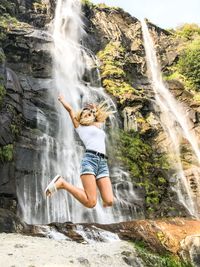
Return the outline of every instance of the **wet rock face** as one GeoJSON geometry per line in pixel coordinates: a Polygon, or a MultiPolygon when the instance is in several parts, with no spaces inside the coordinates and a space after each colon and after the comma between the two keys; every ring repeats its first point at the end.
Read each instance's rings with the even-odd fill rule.
{"type": "Polygon", "coordinates": [[[126,48],[126,56],[129,60],[129,66],[126,67],[127,72],[130,72],[132,79],[134,83],[132,84],[140,83],[139,78],[144,71],[145,60],[143,56],[144,56],[144,52],[142,46],[142,35],[140,22],[136,18],[132,17],[127,13],[121,10],[122,9],[100,8],[96,7],[92,9],[85,6],[84,11],[86,15],[86,18],[84,18],[85,28],[87,32],[87,36],[84,37],[83,42],[85,46],[92,50],[95,54],[104,48],[110,42],[120,42],[121,45],[126,48]]]}
{"type": "Polygon", "coordinates": [[[17,132],[20,128],[21,122],[21,116],[20,114],[22,110],[21,100],[20,96],[21,92],[21,88],[17,82],[15,84],[11,82],[11,75],[15,75],[13,76],[16,80],[16,76],[10,69],[6,69],[5,62],[2,62],[0,67],[1,83],[1,93],[2,91],[2,87],[5,92],[2,96],[1,100],[0,121],[0,145],[1,149],[0,170],[0,195],[3,194],[3,196],[0,200],[1,206],[9,208],[7,203],[11,203],[10,207],[12,210],[12,200],[8,199],[12,196],[16,199],[15,177],[14,164],[13,160],[14,152],[13,144],[15,140],[15,136],[17,132]],[[9,196],[6,201],[6,195],[9,196]]]}
{"type": "MultiPolygon", "coordinates": [[[[25,24],[24,27],[17,25],[10,29],[2,43],[0,66],[1,84],[6,90],[3,96],[0,111],[0,146],[1,150],[0,167],[0,207],[10,209],[16,212],[16,200],[17,194],[16,189],[20,184],[23,189],[22,176],[31,180],[33,173],[41,173],[40,158],[41,151],[44,147],[37,148],[37,140],[42,131],[46,130],[46,114],[51,120],[53,127],[51,127],[53,133],[55,128],[57,116],[53,108],[52,98],[51,100],[48,92],[52,90],[51,69],[51,59],[49,51],[49,41],[41,30],[36,30],[29,24],[25,24]],[[40,117],[40,122],[38,125],[38,117],[40,117]]],[[[22,1],[20,4],[20,10],[17,9],[19,5],[16,5],[15,15],[20,19],[31,23],[34,12],[32,2],[34,1],[22,1]]],[[[39,22],[41,29],[43,24],[39,22]]]]}
{"type": "Polygon", "coordinates": [[[165,71],[167,67],[172,65],[173,63],[177,61],[178,57],[178,54],[176,50],[176,47],[178,43],[173,39],[171,34],[169,31],[165,30],[162,29],[156,26],[151,23],[148,23],[148,26],[152,36],[155,44],[155,48],[157,52],[158,57],[160,62],[161,68],[164,72],[165,71]]]}
{"type": "Polygon", "coordinates": [[[192,236],[188,236],[183,240],[181,242],[180,255],[185,259],[190,259],[194,266],[199,266],[200,262],[200,235],[190,235],[192,236]]]}
{"type": "Polygon", "coordinates": [[[9,210],[3,209],[0,208],[0,233],[4,232],[7,233],[18,233],[22,232],[22,231],[24,227],[23,223],[20,220],[14,213],[9,210]]]}
{"type": "Polygon", "coordinates": [[[32,25],[36,27],[41,28],[45,27],[46,24],[50,22],[50,20],[52,17],[52,7],[54,10],[55,6],[55,1],[53,0],[43,0],[39,1],[31,0],[19,0],[17,4],[18,9],[17,10],[17,16],[18,16],[20,20],[27,22],[32,25]]]}

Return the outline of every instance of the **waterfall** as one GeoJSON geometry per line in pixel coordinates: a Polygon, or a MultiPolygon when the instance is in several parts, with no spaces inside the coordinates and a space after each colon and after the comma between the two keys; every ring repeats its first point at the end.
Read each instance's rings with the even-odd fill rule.
{"type": "MultiPolygon", "coordinates": [[[[172,156],[171,162],[176,170],[177,172],[176,178],[177,180],[174,189],[177,193],[180,202],[187,208],[191,215],[199,218],[200,212],[200,206],[199,202],[198,195],[200,195],[200,191],[195,195],[190,185],[190,182],[187,177],[186,177],[181,159],[181,154],[180,147],[181,149],[182,140],[187,140],[188,144],[186,145],[190,146],[192,152],[197,161],[198,167],[200,162],[200,158],[199,141],[193,129],[193,126],[188,117],[186,109],[176,100],[167,87],[163,81],[161,71],[156,55],[156,50],[155,52],[153,41],[149,32],[147,25],[143,19],[142,23],[142,27],[145,51],[146,51],[146,59],[153,90],[155,95],[155,108],[159,113],[162,126],[166,134],[167,139],[169,144],[168,151],[172,156]]],[[[196,179],[196,183],[199,184],[200,180],[197,176],[193,178],[196,179]]]]}
{"type": "MultiPolygon", "coordinates": [[[[18,195],[23,195],[20,199],[20,204],[23,216],[25,221],[32,224],[44,224],[52,222],[64,222],[68,221],[77,222],[87,222],[110,223],[121,221],[130,220],[139,216],[143,216],[141,209],[133,206],[134,201],[141,203],[142,201],[134,191],[129,175],[124,170],[117,166],[111,166],[111,175],[116,202],[114,207],[104,208],[101,199],[98,200],[96,208],[88,209],[84,207],[66,191],[61,190],[50,198],[45,198],[44,193],[44,189],[50,181],[56,174],[60,174],[69,182],[79,187],[82,187],[80,176],[80,165],[84,150],[74,130],[73,125],[66,110],[62,106],[57,99],[59,94],[63,95],[68,103],[77,111],[87,102],[98,102],[106,100],[109,106],[114,110],[116,110],[114,102],[104,91],[103,87],[93,87],[94,84],[99,85],[98,69],[96,73],[97,80],[87,82],[83,80],[85,73],[90,73],[96,64],[95,58],[90,51],[82,46],[81,41],[81,37],[85,34],[81,17],[81,5],[79,0],[58,0],[55,13],[55,17],[50,30],[53,41],[51,51],[53,62],[53,89],[50,93],[51,102],[55,111],[52,118],[38,109],[37,122],[37,127],[43,134],[37,137],[37,142],[41,167],[41,177],[33,177],[32,185],[27,185],[26,179],[22,180],[24,185],[18,195]]],[[[109,152],[115,143],[112,137],[112,133],[117,127],[117,119],[113,115],[110,119],[109,127],[105,126],[108,136],[108,140],[109,152]]],[[[90,75],[91,80],[95,75],[90,75]]]]}

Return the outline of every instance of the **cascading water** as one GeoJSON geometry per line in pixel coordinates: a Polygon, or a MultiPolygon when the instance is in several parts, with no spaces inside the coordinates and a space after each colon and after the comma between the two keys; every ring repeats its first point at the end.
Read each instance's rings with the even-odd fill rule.
{"type": "MultiPolygon", "coordinates": [[[[25,190],[25,195],[24,200],[20,203],[25,222],[33,224],[39,224],[49,223],[53,221],[62,222],[70,221],[77,222],[91,222],[108,223],[129,220],[139,216],[135,208],[131,208],[127,203],[141,202],[139,198],[134,192],[133,187],[126,172],[122,171],[119,167],[113,167],[111,171],[114,181],[114,190],[117,201],[114,208],[103,208],[101,201],[99,199],[97,206],[91,210],[85,208],[76,200],[66,192],[61,190],[51,198],[46,199],[43,195],[44,189],[52,178],[57,174],[61,174],[69,182],[77,186],[82,187],[80,179],[80,166],[81,160],[84,150],[81,144],[79,143],[71,121],[67,112],[57,100],[59,94],[64,95],[65,99],[76,111],[80,109],[85,102],[93,102],[106,101],[115,111],[115,106],[113,102],[104,92],[103,88],[99,87],[92,87],[89,82],[81,80],[85,73],[89,72],[93,61],[91,56],[91,52],[83,48],[80,44],[80,37],[84,33],[80,16],[81,6],[79,0],[58,0],[56,8],[55,17],[52,27],[53,44],[51,49],[53,61],[54,81],[55,90],[50,94],[56,109],[54,130],[49,122],[48,116],[38,111],[38,128],[45,133],[37,140],[38,146],[42,148],[41,159],[42,172],[40,177],[34,179],[36,191],[31,192],[30,188],[25,190]],[[123,208],[128,211],[125,216],[122,212],[123,208]],[[123,189],[121,185],[123,180],[123,189]]],[[[110,122],[113,128],[117,127],[117,122],[113,115],[110,122]]],[[[113,143],[107,143],[111,147],[113,143]]],[[[140,218],[142,215],[142,211],[140,211],[140,218]]]]}
{"type": "MultiPolygon", "coordinates": [[[[147,63],[151,80],[152,86],[155,96],[155,108],[159,111],[161,124],[167,136],[168,141],[170,145],[169,147],[169,151],[172,156],[172,163],[177,171],[177,183],[175,189],[177,192],[180,202],[187,208],[191,215],[199,217],[200,213],[200,206],[198,196],[200,196],[200,191],[195,194],[192,189],[188,180],[185,175],[183,165],[181,161],[181,154],[180,150],[181,146],[181,143],[183,139],[187,140],[188,144],[191,148],[199,166],[200,162],[200,158],[199,141],[197,138],[193,129],[193,126],[189,119],[186,111],[182,105],[178,103],[164,83],[162,79],[161,71],[159,65],[154,47],[153,41],[150,35],[146,22],[143,19],[142,23],[142,27],[147,63]]],[[[197,179],[196,183],[199,184],[200,180],[197,176],[193,179],[197,179]]]]}

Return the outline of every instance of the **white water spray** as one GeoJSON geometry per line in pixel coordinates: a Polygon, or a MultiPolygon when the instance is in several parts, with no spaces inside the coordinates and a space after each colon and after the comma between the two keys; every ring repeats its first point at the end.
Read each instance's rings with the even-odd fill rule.
{"type": "MultiPolygon", "coordinates": [[[[189,182],[185,176],[181,160],[181,156],[180,149],[182,139],[186,139],[192,150],[199,164],[200,162],[200,158],[199,141],[194,132],[192,123],[190,121],[186,112],[186,111],[180,103],[178,103],[164,83],[162,79],[161,71],[159,66],[154,47],[153,41],[150,35],[147,25],[143,19],[142,24],[143,36],[148,68],[149,69],[152,86],[155,96],[155,107],[159,110],[160,114],[160,118],[162,126],[167,134],[170,145],[169,150],[173,157],[174,165],[177,170],[177,184],[176,188],[180,202],[185,206],[192,215],[198,217],[200,213],[200,207],[197,201],[196,196],[194,196],[191,188],[189,182]]],[[[200,181],[198,177],[198,184],[200,181]]]]}
{"type": "MultiPolygon", "coordinates": [[[[54,101],[56,111],[53,126],[51,121],[38,112],[38,129],[43,129],[44,134],[38,138],[38,144],[42,152],[40,156],[42,168],[41,177],[36,181],[34,187],[30,185],[21,204],[25,221],[34,224],[46,224],[54,221],[61,222],[71,221],[74,222],[87,222],[110,223],[132,219],[137,216],[137,211],[132,211],[127,207],[128,213],[123,216],[123,203],[122,198],[127,195],[132,203],[138,198],[135,193],[128,191],[133,189],[128,182],[124,188],[125,193],[121,195],[118,192],[118,182],[115,182],[114,188],[118,201],[114,208],[103,208],[103,204],[100,198],[97,205],[94,209],[89,209],[85,208],[66,191],[61,190],[51,198],[46,199],[43,197],[43,192],[48,183],[56,174],[60,174],[68,181],[74,185],[82,187],[80,176],[80,168],[81,160],[84,150],[77,138],[71,121],[67,112],[57,100],[59,94],[64,95],[65,99],[76,111],[80,109],[85,102],[93,102],[106,101],[115,111],[115,105],[101,87],[93,87],[82,79],[86,71],[90,72],[91,64],[95,64],[91,56],[91,52],[83,48],[80,44],[80,38],[84,33],[80,16],[81,6],[79,0],[58,0],[57,3],[52,33],[54,43],[52,47],[54,89],[51,96],[54,101]],[[36,192],[31,192],[31,188],[35,188],[36,192]]],[[[121,182],[122,169],[116,168],[115,174],[121,182]]],[[[111,125],[116,126],[116,118],[111,119],[111,125]]]]}

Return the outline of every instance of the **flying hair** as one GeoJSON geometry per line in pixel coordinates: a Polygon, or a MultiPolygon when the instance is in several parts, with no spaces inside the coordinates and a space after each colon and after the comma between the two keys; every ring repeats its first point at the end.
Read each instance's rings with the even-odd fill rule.
{"type": "Polygon", "coordinates": [[[114,113],[116,112],[110,109],[110,105],[107,104],[107,101],[104,101],[98,104],[87,104],[82,110],[78,111],[76,115],[76,119],[78,120],[81,125],[85,125],[88,126],[95,122],[97,122],[104,123],[108,117],[114,113]],[[86,118],[83,116],[91,113],[94,115],[86,118]]]}

